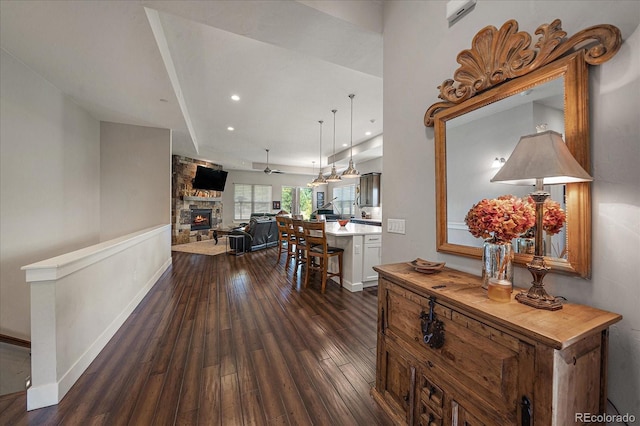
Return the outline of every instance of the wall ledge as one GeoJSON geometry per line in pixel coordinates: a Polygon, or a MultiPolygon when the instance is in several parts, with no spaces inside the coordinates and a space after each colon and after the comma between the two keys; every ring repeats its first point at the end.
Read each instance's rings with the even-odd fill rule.
{"type": "Polygon", "coordinates": [[[31,369],[32,385],[27,391],[27,411],[56,404],[60,401],[107,344],[172,263],[170,248],[171,225],[167,224],[142,230],[127,235],[23,267],[30,285],[31,321],[31,369]]]}
{"type": "Polygon", "coordinates": [[[130,234],[110,240],[45,260],[24,266],[20,269],[26,271],[26,279],[27,283],[57,280],[87,267],[126,249],[142,242],[154,235],[163,233],[170,229],[170,225],[161,225],[152,227],[130,234]]]}
{"type": "Polygon", "coordinates": [[[208,197],[188,196],[182,196],[183,201],[195,201],[214,202],[218,202],[222,201],[222,197],[208,197]]]}

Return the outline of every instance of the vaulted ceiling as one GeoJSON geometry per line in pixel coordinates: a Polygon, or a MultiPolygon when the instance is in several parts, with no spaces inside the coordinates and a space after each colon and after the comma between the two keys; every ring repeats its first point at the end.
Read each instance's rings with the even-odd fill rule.
{"type": "MultiPolygon", "coordinates": [[[[263,170],[268,148],[271,168],[310,172],[313,161],[326,167],[333,150],[333,118],[332,109],[336,108],[336,151],[343,151],[351,138],[349,93],[355,93],[353,112],[353,145],[358,144],[382,133],[382,1],[55,1],[10,1],[2,0],[0,44],[3,48],[50,82],[99,120],[174,129],[173,153],[209,160],[223,165],[226,169],[263,170]],[[319,120],[324,120],[321,157],[319,120]],[[231,99],[233,94],[240,96],[239,102],[231,99]]],[[[382,155],[382,145],[369,143],[367,149],[354,149],[355,161],[364,161],[382,155]]],[[[349,149],[335,160],[339,170],[346,167],[349,149]]]]}

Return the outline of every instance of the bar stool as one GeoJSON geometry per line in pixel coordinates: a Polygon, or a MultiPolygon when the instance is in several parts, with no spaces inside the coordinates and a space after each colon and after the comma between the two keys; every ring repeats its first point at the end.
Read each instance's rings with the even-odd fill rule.
{"type": "Polygon", "coordinates": [[[327,278],[336,276],[339,277],[340,286],[342,287],[343,281],[343,271],[342,269],[344,249],[336,247],[328,246],[325,230],[325,222],[313,222],[305,221],[303,224],[304,236],[307,246],[307,266],[305,278],[305,287],[308,286],[311,270],[316,270],[322,273],[321,286],[321,293],[325,292],[327,278]],[[328,272],[329,258],[338,256],[338,272],[328,272]]]}
{"type": "Polygon", "coordinates": [[[288,236],[287,247],[287,260],[284,268],[288,268],[289,264],[289,260],[294,260],[296,254],[295,250],[296,240],[294,231],[293,222],[292,218],[287,216],[280,217],[284,223],[286,227],[286,232],[288,236]]]}
{"type": "Polygon", "coordinates": [[[296,244],[295,245],[295,262],[294,277],[297,273],[299,265],[306,264],[308,260],[307,251],[308,251],[308,247],[305,239],[303,227],[303,219],[292,219],[293,226],[293,230],[295,237],[296,244]]]}
{"type": "Polygon", "coordinates": [[[293,259],[293,254],[290,250],[290,248],[294,243],[295,237],[291,234],[288,226],[286,221],[287,217],[283,216],[276,216],[276,221],[278,232],[278,254],[277,263],[279,263],[281,258],[281,254],[286,251],[287,253],[287,264],[289,261],[289,259],[293,259]]]}

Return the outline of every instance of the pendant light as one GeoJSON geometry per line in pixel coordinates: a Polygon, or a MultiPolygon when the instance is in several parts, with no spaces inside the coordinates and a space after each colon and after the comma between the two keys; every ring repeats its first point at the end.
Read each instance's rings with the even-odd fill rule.
{"type": "Polygon", "coordinates": [[[353,162],[353,102],[354,94],[350,94],[349,97],[351,100],[351,134],[350,159],[348,167],[342,174],[342,178],[350,179],[359,177],[359,172],[355,168],[353,162]]]}
{"type": "MultiPolygon", "coordinates": [[[[314,182],[316,181],[312,181],[306,184],[307,187],[313,187],[317,186],[314,182]]],[[[312,176],[315,175],[315,161],[312,161],[312,176]]]]}
{"type": "Polygon", "coordinates": [[[331,173],[326,179],[327,182],[337,182],[341,181],[341,177],[337,173],[335,165],[335,154],[336,132],[336,124],[335,115],[337,111],[336,109],[332,109],[334,125],[333,128],[333,165],[331,171],[331,173]]]}
{"type": "Polygon", "coordinates": [[[319,120],[320,128],[320,144],[319,148],[320,152],[319,173],[317,178],[312,182],[316,186],[325,185],[328,183],[327,182],[322,173],[322,160],[321,162],[322,156],[322,128],[323,120],[319,120]]]}

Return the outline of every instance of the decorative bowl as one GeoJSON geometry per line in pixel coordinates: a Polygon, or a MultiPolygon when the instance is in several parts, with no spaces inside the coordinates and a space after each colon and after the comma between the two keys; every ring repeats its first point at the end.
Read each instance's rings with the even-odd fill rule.
{"type": "Polygon", "coordinates": [[[342,227],[344,227],[349,223],[349,219],[339,219],[337,220],[339,224],[342,227]]]}
{"type": "Polygon", "coordinates": [[[445,266],[445,262],[434,262],[418,258],[408,264],[413,267],[418,272],[429,274],[440,272],[445,266]]]}

